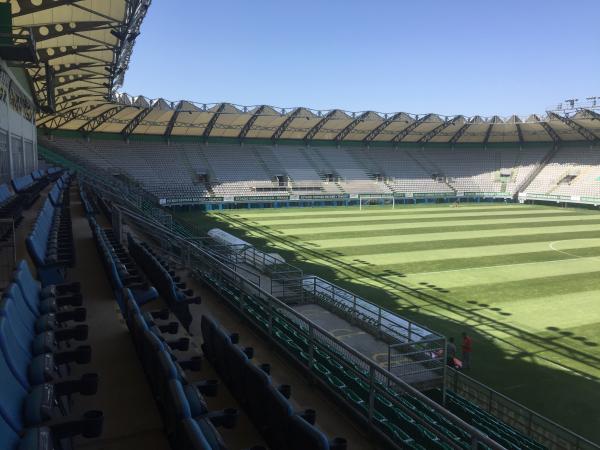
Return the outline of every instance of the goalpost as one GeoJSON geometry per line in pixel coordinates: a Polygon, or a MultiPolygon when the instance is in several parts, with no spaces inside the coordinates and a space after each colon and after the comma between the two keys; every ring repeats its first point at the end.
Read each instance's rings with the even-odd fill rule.
{"type": "Polygon", "coordinates": [[[359,195],[359,210],[363,211],[363,207],[371,205],[381,206],[384,205],[391,205],[393,210],[395,207],[395,196],[369,195],[359,195]]]}

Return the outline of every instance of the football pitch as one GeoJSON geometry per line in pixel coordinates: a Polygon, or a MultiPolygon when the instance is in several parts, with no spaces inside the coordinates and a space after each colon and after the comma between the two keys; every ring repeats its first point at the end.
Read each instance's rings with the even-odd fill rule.
{"type": "Polygon", "coordinates": [[[203,214],[196,212],[183,213],[182,217],[207,228],[220,227],[262,248],[279,253],[290,263],[302,269],[305,274],[315,274],[458,341],[464,329],[473,336],[474,346],[470,375],[538,412],[595,441],[600,441],[600,214],[591,210],[511,204],[465,204],[455,207],[434,205],[367,207],[360,211],[357,207],[265,209],[240,209],[203,214]],[[411,293],[412,288],[430,294],[424,299],[411,293]]]}

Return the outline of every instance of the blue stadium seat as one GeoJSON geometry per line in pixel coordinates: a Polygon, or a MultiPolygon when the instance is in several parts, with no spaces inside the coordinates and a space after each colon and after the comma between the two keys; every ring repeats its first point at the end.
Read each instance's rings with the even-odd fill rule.
{"type": "MultiPolygon", "coordinates": [[[[98,378],[96,374],[87,374],[76,380],[69,380],[53,383],[28,384],[24,386],[19,377],[15,375],[10,363],[6,357],[6,348],[4,344],[0,353],[0,382],[3,388],[0,392],[0,420],[5,423],[0,423],[0,441],[15,443],[14,435],[10,431],[26,437],[35,431],[26,428],[43,425],[58,416],[67,414],[70,406],[70,398],[72,394],[92,395],[96,393],[98,378]]],[[[59,440],[61,435],[68,437],[74,434],[83,434],[89,437],[96,436],[101,432],[102,414],[98,412],[92,412],[85,419],[76,423],[61,422],[52,428],[59,440]]],[[[0,318],[0,331],[6,324],[6,318],[0,318]]],[[[14,344],[8,343],[11,352],[15,350],[14,344]]],[[[31,442],[23,441],[20,445],[31,444],[31,442]]],[[[7,343],[0,338],[0,343],[7,343]]]]}
{"type": "Polygon", "coordinates": [[[31,232],[26,240],[27,249],[37,269],[42,285],[59,284],[64,283],[66,270],[74,264],[74,246],[70,213],[68,207],[55,207],[49,197],[41,209],[31,232]]]}
{"type": "Polygon", "coordinates": [[[33,338],[26,336],[17,337],[15,331],[6,317],[0,317],[0,348],[7,363],[15,376],[24,388],[28,389],[32,386],[63,379],[69,371],[69,364],[75,363],[80,364],[89,363],[91,356],[91,347],[83,345],[71,350],[52,353],[48,352],[35,355],[31,352],[33,338]]]}
{"type": "Polygon", "coordinates": [[[104,230],[99,226],[94,218],[90,215],[89,223],[93,233],[97,248],[102,258],[103,264],[111,283],[116,300],[124,316],[126,316],[126,310],[125,299],[123,295],[125,287],[129,289],[134,297],[137,303],[142,304],[148,303],[158,297],[158,293],[156,289],[149,284],[127,252],[117,241],[109,230],[104,230]]]}
{"type": "Polygon", "coordinates": [[[27,303],[32,311],[38,311],[43,314],[52,312],[56,312],[62,308],[70,306],[79,307],[82,305],[82,297],[80,291],[81,286],[78,282],[49,285],[43,288],[39,282],[34,278],[25,260],[21,260],[17,265],[14,279],[21,289],[27,303]]]}
{"type": "Polygon", "coordinates": [[[167,264],[152,253],[149,248],[135,241],[131,235],[128,235],[128,247],[131,255],[149,277],[152,283],[156,285],[158,291],[173,312],[182,324],[186,330],[188,330],[192,320],[188,305],[191,303],[200,303],[200,297],[193,295],[193,291],[185,288],[185,286],[169,269],[167,264]]]}
{"type": "Polygon", "coordinates": [[[87,325],[80,324],[75,327],[67,327],[51,330],[47,330],[39,331],[35,330],[35,318],[25,310],[21,309],[17,303],[11,296],[16,287],[12,285],[0,301],[0,316],[7,317],[15,333],[20,344],[24,349],[29,351],[34,355],[38,355],[49,352],[60,351],[63,343],[69,346],[73,340],[82,341],[87,339],[88,331],[87,325]]]}
{"type": "Polygon", "coordinates": [[[289,424],[287,445],[285,448],[289,450],[304,450],[308,449],[315,450],[330,450],[330,445],[325,435],[299,415],[295,415],[289,418],[289,424]]]}
{"type": "Polygon", "coordinates": [[[17,432],[11,427],[0,413],[0,448],[7,450],[55,450],[51,430],[47,427],[40,427],[28,428],[22,431],[17,432]]]}

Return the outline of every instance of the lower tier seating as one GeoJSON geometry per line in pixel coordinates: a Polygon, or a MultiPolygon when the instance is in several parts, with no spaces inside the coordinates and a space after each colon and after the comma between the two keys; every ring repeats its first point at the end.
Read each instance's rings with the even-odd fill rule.
{"type": "Polygon", "coordinates": [[[0,393],[0,448],[8,450],[69,450],[73,448],[72,439],[78,435],[88,438],[97,437],[102,433],[103,415],[101,411],[93,410],[85,412],[81,417],[73,417],[72,412],[76,394],[89,396],[97,393],[98,375],[94,373],[87,373],[78,378],[69,377],[70,365],[75,364],[87,364],[91,357],[91,348],[87,345],[71,347],[72,343],[87,339],[87,327],[81,323],[73,326],[71,322],[81,322],[86,319],[80,308],[73,310],[72,305],[81,305],[81,298],[77,294],[78,285],[52,286],[44,290],[32,276],[26,263],[22,260],[14,274],[12,282],[5,291],[0,302],[0,382],[2,386],[0,393]]]}
{"type": "Polygon", "coordinates": [[[64,283],[67,268],[72,267],[75,261],[75,256],[70,209],[68,197],[69,180],[67,176],[62,182],[57,182],[56,186],[60,186],[46,200],[41,209],[31,232],[27,238],[26,243],[29,254],[35,264],[43,285],[64,283]]]}
{"type": "Polygon", "coordinates": [[[162,298],[166,301],[168,305],[184,326],[188,331],[192,320],[188,305],[192,303],[198,304],[201,300],[199,296],[195,296],[192,290],[187,288],[186,286],[164,260],[157,255],[155,255],[149,247],[135,241],[131,235],[128,235],[128,247],[131,255],[149,277],[152,282],[157,288],[162,298]]]}
{"type": "MultiPolygon", "coordinates": [[[[456,394],[450,391],[446,391],[446,407],[455,414],[460,417],[468,423],[483,431],[493,439],[507,448],[516,448],[523,449],[542,450],[546,448],[542,445],[537,443],[528,437],[509,426],[467,400],[456,394]]],[[[441,401],[441,391],[435,391],[431,393],[431,397],[438,401],[441,401]]]]}
{"type": "Polygon", "coordinates": [[[236,334],[229,334],[213,319],[203,314],[201,321],[204,354],[230,388],[231,392],[242,405],[269,445],[272,450],[346,450],[346,440],[342,438],[335,438],[330,441],[315,425],[316,412],[310,409],[299,413],[295,412],[290,402],[291,389],[290,385],[273,386],[268,365],[256,366],[250,361],[253,353],[251,348],[242,349],[236,345],[238,338],[236,334]]]}
{"type": "Polygon", "coordinates": [[[105,270],[111,283],[115,297],[120,307],[124,308],[123,288],[130,289],[137,301],[142,304],[153,300],[158,297],[158,292],[148,281],[125,249],[121,245],[115,237],[110,229],[104,229],[99,226],[92,215],[88,219],[98,251],[101,256],[105,270]]]}

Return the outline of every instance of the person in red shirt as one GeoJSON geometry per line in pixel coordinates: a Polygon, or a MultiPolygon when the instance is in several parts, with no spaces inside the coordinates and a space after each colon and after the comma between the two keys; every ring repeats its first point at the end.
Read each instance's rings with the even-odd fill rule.
{"type": "Polygon", "coordinates": [[[472,341],[471,337],[464,331],[462,334],[462,355],[463,369],[470,369],[471,365],[472,341]]]}

